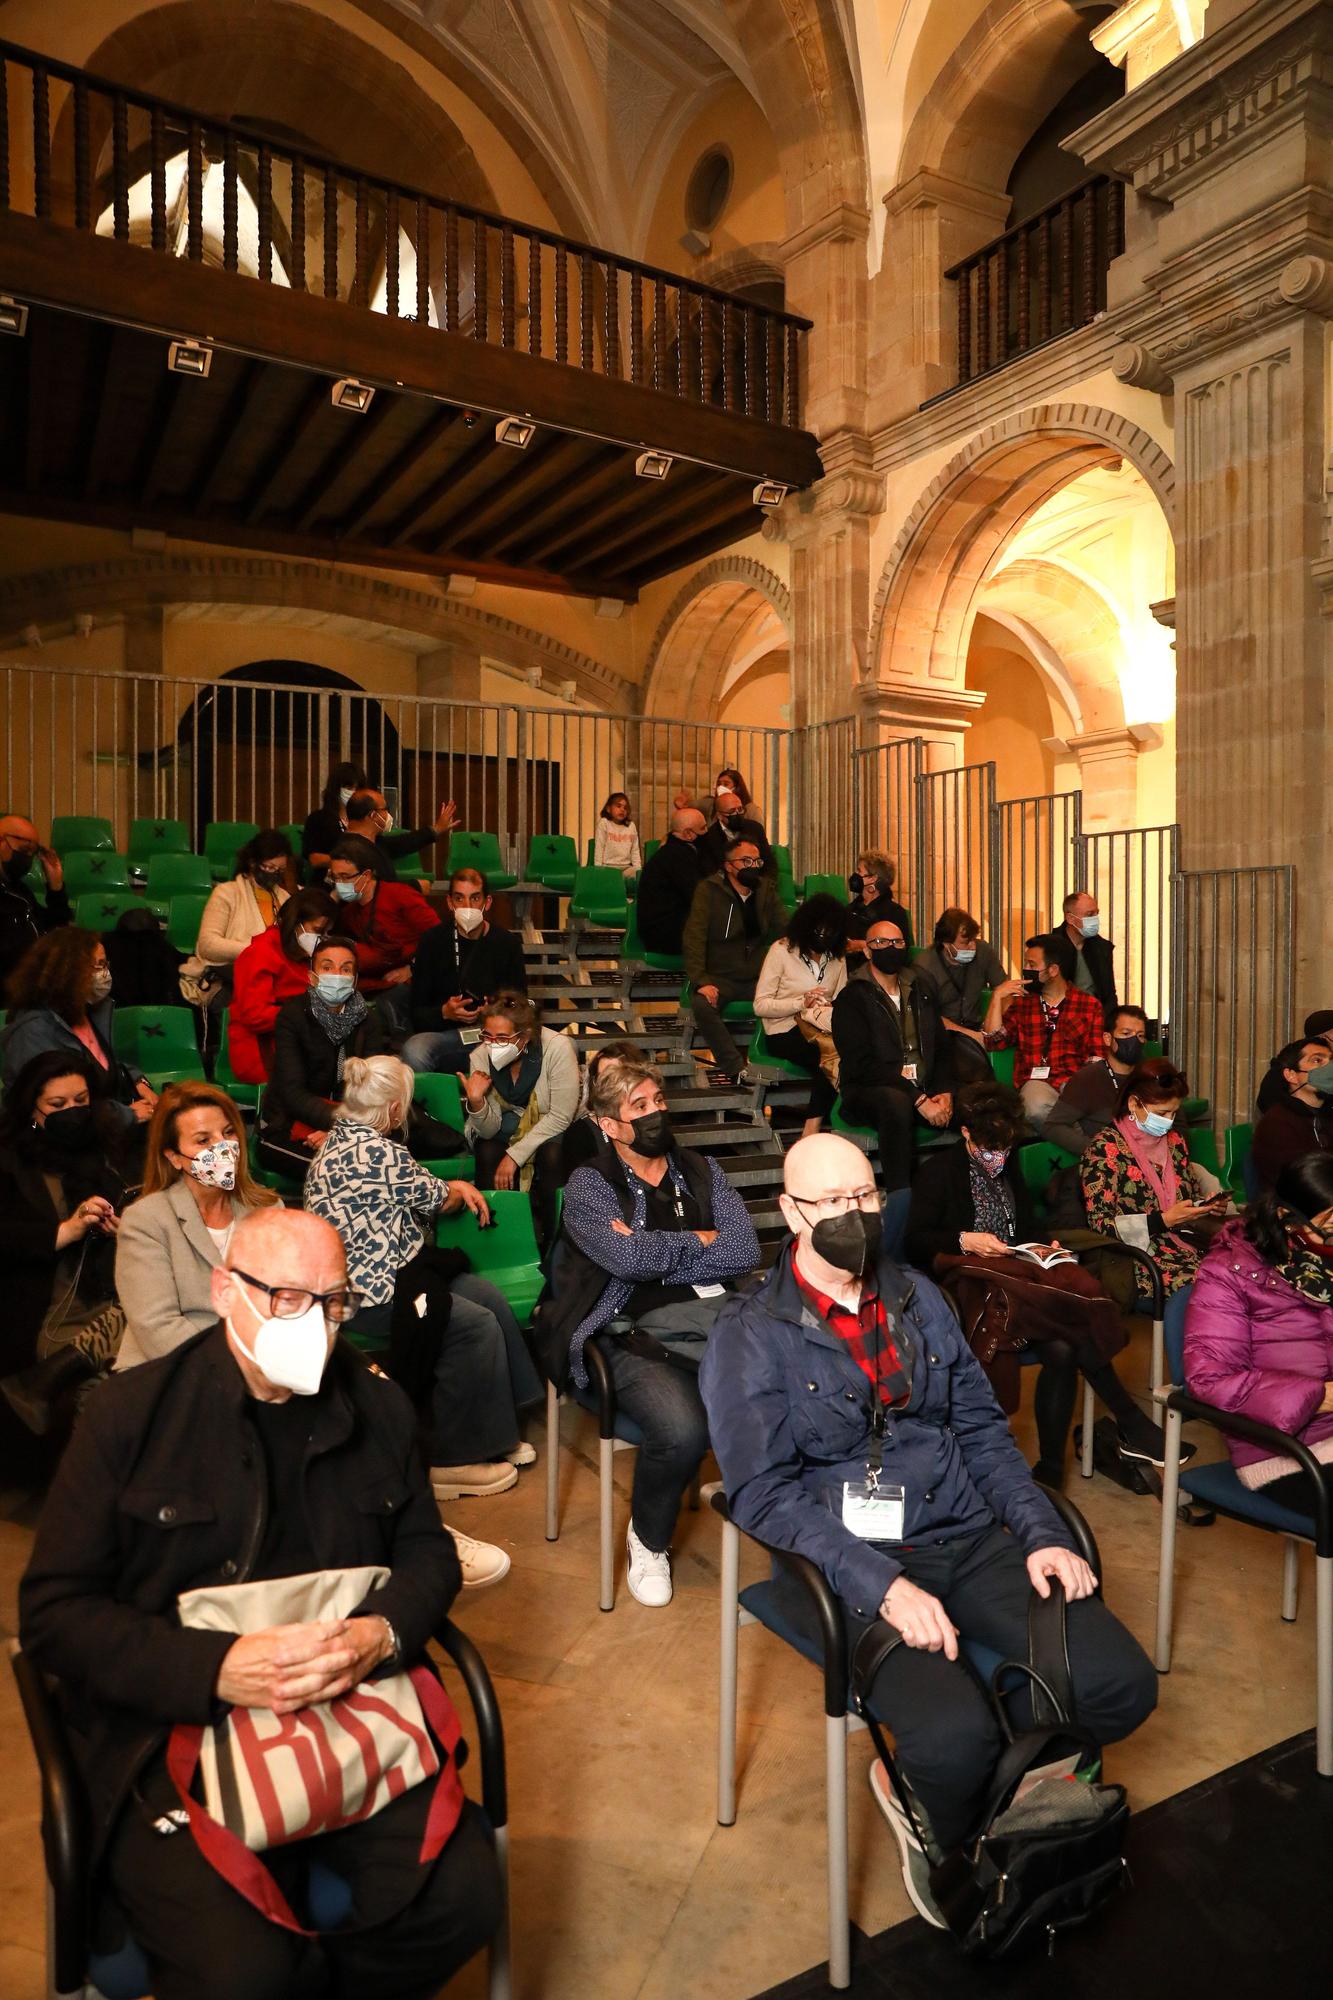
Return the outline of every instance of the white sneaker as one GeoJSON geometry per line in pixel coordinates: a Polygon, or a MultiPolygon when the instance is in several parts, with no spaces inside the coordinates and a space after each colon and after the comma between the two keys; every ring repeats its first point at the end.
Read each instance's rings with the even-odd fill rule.
{"type": "Polygon", "coordinates": [[[898,1844],[904,1884],[913,1906],[930,1925],[944,1930],[948,1927],[930,1893],[928,1859],[905,1810],[894,1793],[882,1761],[877,1756],[869,1767],[869,1780],[872,1793],[885,1816],[898,1844]]]}
{"type": "Polygon", "coordinates": [[[521,1440],[515,1447],[504,1455],[510,1464],[516,1467],[526,1467],[536,1463],[537,1455],[535,1447],[525,1440],[521,1440]]]}
{"type": "Polygon", "coordinates": [[[464,1588],[478,1588],[500,1582],[511,1569],[511,1559],[508,1553],[497,1546],[474,1539],[446,1524],[446,1530],[452,1537],[459,1557],[464,1588]]]}
{"type": "Polygon", "coordinates": [[[627,1539],[628,1572],[627,1580],[630,1593],[639,1603],[652,1608],[661,1608],[670,1603],[672,1595],[670,1553],[650,1551],[639,1539],[631,1523],[627,1539]]]}

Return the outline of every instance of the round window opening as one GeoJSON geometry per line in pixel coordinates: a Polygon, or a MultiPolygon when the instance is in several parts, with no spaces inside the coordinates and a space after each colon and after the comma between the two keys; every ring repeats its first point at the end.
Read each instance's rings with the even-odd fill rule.
{"type": "Polygon", "coordinates": [[[732,190],[734,169],[731,153],[725,146],[715,146],[705,152],[693,168],[686,191],[685,208],[687,224],[693,229],[706,232],[714,228],[724,212],[732,190]]]}

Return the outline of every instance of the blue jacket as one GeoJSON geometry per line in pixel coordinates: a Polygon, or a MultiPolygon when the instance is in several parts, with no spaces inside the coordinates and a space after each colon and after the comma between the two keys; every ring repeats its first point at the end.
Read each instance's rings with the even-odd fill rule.
{"type": "MultiPolygon", "coordinates": [[[[91,1062],[88,1051],[62,1016],[46,1006],[16,1011],[0,1033],[0,1069],[6,1087],[12,1085],[24,1065],[36,1055],[56,1049],[79,1057],[82,1061],[91,1062]]],[[[143,1072],[115,1057],[113,1027],[114,1001],[109,998],[89,1006],[88,1018],[111,1062],[104,1076],[111,1110],[122,1125],[133,1124],[133,1114],[128,1105],[143,1072]]]]}
{"type": "MultiPolygon", "coordinates": [[[[758,1289],[726,1305],[714,1327],[701,1364],[700,1385],[730,1508],[737,1525],[770,1545],[802,1554],[817,1564],[841,1599],[859,1615],[872,1619],[902,1568],[887,1544],[862,1540],[842,1525],[843,1483],[864,1478],[870,1439],[870,1384],[843,1341],[809,1305],[794,1277],[791,1244],[758,1289]]],[[[906,1489],[905,1543],[945,1542],[983,1531],[997,1521],[1012,1532],[1025,1554],[1050,1546],[1074,1547],[1062,1522],[1033,1482],[991,1389],[944,1298],[928,1279],[884,1260],[878,1274],[894,1341],[911,1384],[907,1408],[889,1414],[881,1477],[906,1489]]]]}

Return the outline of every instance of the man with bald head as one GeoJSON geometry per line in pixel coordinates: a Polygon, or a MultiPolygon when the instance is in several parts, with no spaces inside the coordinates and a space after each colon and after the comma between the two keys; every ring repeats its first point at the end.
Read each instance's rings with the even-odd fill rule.
{"type": "Polygon", "coordinates": [[[762,822],[749,816],[739,795],[724,791],[716,794],[715,815],[701,842],[704,872],[711,873],[724,867],[731,849],[740,840],[750,841],[757,847],[765,873],[775,873],[774,858],[762,822]]]}
{"type": "Polygon", "coordinates": [[[681,953],[683,928],[704,869],[701,842],[707,826],[703,814],[691,806],[673,812],[668,837],[645,863],[636,896],[636,912],[640,937],[647,950],[675,956],[681,953]]]}
{"type": "MultiPolygon", "coordinates": [[[[773,1547],[802,1554],[818,1566],[840,1599],[851,1643],[864,1642],[873,1667],[871,1706],[895,1733],[899,1760],[937,1859],[971,1834],[1002,1746],[992,1707],[959,1653],[959,1638],[977,1640],[1006,1658],[1027,1658],[1031,1593],[1046,1597],[1057,1578],[1068,1600],[1067,1645],[1079,1720],[1104,1745],[1136,1729],[1156,1703],[1156,1677],[1143,1651],[1094,1594],[1097,1584],[1060,1517],[1020,1456],[988,1382],[943,1297],[928,1279],[895,1266],[882,1254],[880,1199],[869,1163],[855,1146],[834,1134],[801,1139],[786,1156],[781,1207],[792,1237],[760,1287],[723,1307],[705,1353],[699,1381],[730,1509],[738,1526],[773,1547]]],[[[908,1895],[928,1922],[943,1924],[929,1889],[929,1861],[876,1761],[871,1787],[898,1841],[908,1895]]],[[[811,1624],[803,1591],[779,1571],[792,1621],[811,1624]]]]}
{"type": "Polygon", "coordinates": [[[209,1725],[234,1708],[286,1714],[345,1695],[379,1671],[418,1666],[460,1587],[460,1565],[417,1456],[415,1415],[399,1388],[366,1368],[337,1332],[357,1308],[339,1233],[311,1213],[267,1207],[239,1222],[212,1283],[218,1322],[162,1357],[103,1383],[81,1414],[47,1500],[20,1598],[23,1647],[59,1681],[91,1797],[93,1865],[148,1959],[157,2000],[272,2000],[327,1990],[424,2000],[484,1943],[496,1923],[498,1885],[489,1841],[467,1805],[437,1860],[420,1861],[435,1782],[416,1783],[362,1823],[269,1849],[263,1861],[302,1923],[307,1865],[318,1860],[348,1888],[351,1926],[313,1941],[271,1919],[222,1877],[183,1825],[165,1751],[175,1725],[209,1725]],[[373,1568],[389,1572],[347,1615],[235,1633],[182,1625],[177,1600],[191,1590],[373,1568]]]}
{"type": "Polygon", "coordinates": [[[36,937],[73,921],[60,860],[52,850],[43,846],[36,825],[20,815],[0,815],[0,987],[36,937]],[[40,903],[26,880],[36,858],[46,879],[45,903],[40,903]]]}

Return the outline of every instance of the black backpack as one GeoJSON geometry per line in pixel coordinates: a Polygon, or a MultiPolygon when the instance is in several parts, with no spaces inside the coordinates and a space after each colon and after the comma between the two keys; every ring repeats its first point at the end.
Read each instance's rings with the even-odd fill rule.
{"type": "MultiPolygon", "coordinates": [[[[997,1959],[1015,1955],[1041,1937],[1052,1953],[1060,1931],[1084,1920],[1130,1881],[1123,1851],[1129,1816],[1124,1787],[1100,1783],[1100,1746],[1075,1720],[1064,1633],[1065,1601],[1062,1587],[1053,1578],[1048,1599],[1033,1594],[1029,1622],[1030,1660],[1001,1662],[992,1677],[990,1694],[1005,1740],[985,1802],[967,1840],[943,1854],[921,1839],[931,1862],[930,1893],[956,1940],[967,1955],[997,1959]],[[1033,1727],[1016,1734],[999,1691],[1016,1676],[1032,1683],[1033,1727]],[[1073,1775],[1036,1776],[1044,1768],[1072,1761],[1073,1775]],[[1030,1775],[1034,1781],[1021,1799],[1015,1796],[1030,1775]]],[[[880,1663],[900,1638],[884,1623],[869,1628],[857,1646],[853,1662],[853,1698],[919,1839],[923,1835],[909,1789],[904,1785],[880,1727],[863,1701],[880,1663]]]]}

